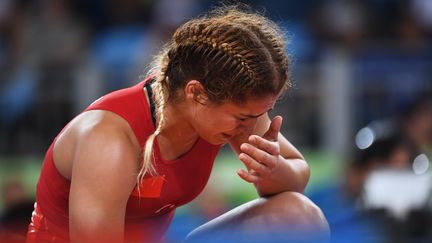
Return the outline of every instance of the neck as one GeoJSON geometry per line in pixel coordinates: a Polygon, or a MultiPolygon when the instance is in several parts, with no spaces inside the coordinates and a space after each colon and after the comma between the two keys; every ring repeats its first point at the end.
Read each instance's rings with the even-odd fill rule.
{"type": "Polygon", "coordinates": [[[195,130],[189,122],[184,111],[186,109],[179,109],[177,105],[168,104],[164,111],[165,113],[165,122],[161,132],[158,138],[158,143],[164,159],[169,160],[175,159],[179,157],[190,150],[196,142],[198,138],[198,135],[195,130]]]}

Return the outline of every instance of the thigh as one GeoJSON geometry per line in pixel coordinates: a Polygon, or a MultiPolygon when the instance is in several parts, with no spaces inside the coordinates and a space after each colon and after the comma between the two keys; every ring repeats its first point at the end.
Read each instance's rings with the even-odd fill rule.
{"type": "Polygon", "coordinates": [[[328,224],[322,212],[315,204],[302,194],[293,192],[285,192],[266,198],[260,198],[241,205],[197,228],[188,235],[186,242],[267,242],[271,239],[271,242],[324,242],[328,240],[329,236],[329,229],[328,224]]]}

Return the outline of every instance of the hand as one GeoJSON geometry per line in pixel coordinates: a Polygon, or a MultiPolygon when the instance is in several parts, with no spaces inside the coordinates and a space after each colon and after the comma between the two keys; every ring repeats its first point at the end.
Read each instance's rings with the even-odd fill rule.
{"type": "Polygon", "coordinates": [[[282,116],[275,116],[272,120],[268,130],[262,137],[255,135],[249,136],[248,143],[243,143],[240,147],[241,152],[239,155],[239,159],[244,163],[247,168],[248,172],[242,169],[237,170],[237,174],[244,180],[251,183],[256,183],[261,179],[269,176],[277,166],[280,154],[280,147],[278,141],[278,136],[282,122],[282,116]]]}

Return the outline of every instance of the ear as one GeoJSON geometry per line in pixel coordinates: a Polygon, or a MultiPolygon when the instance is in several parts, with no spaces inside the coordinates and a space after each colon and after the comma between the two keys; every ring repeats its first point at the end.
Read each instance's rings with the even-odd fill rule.
{"type": "Polygon", "coordinates": [[[192,100],[201,104],[204,105],[207,103],[208,99],[207,94],[206,96],[204,88],[202,85],[199,81],[195,80],[191,80],[187,82],[184,89],[185,97],[188,100],[192,100]]]}

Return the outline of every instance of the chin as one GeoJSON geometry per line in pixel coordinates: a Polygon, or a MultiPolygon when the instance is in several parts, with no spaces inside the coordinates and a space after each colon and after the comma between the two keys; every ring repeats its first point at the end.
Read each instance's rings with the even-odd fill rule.
{"type": "Polygon", "coordinates": [[[206,140],[207,142],[213,145],[222,145],[228,143],[228,142],[227,140],[219,139],[215,139],[210,141],[208,140],[206,140]]]}
{"type": "Polygon", "coordinates": [[[228,143],[228,140],[222,136],[212,136],[214,137],[206,138],[202,137],[202,139],[203,139],[209,143],[213,145],[222,145],[228,143]]]}
{"type": "Polygon", "coordinates": [[[222,146],[226,144],[228,142],[220,142],[218,143],[213,143],[212,145],[218,146],[222,146]]]}

